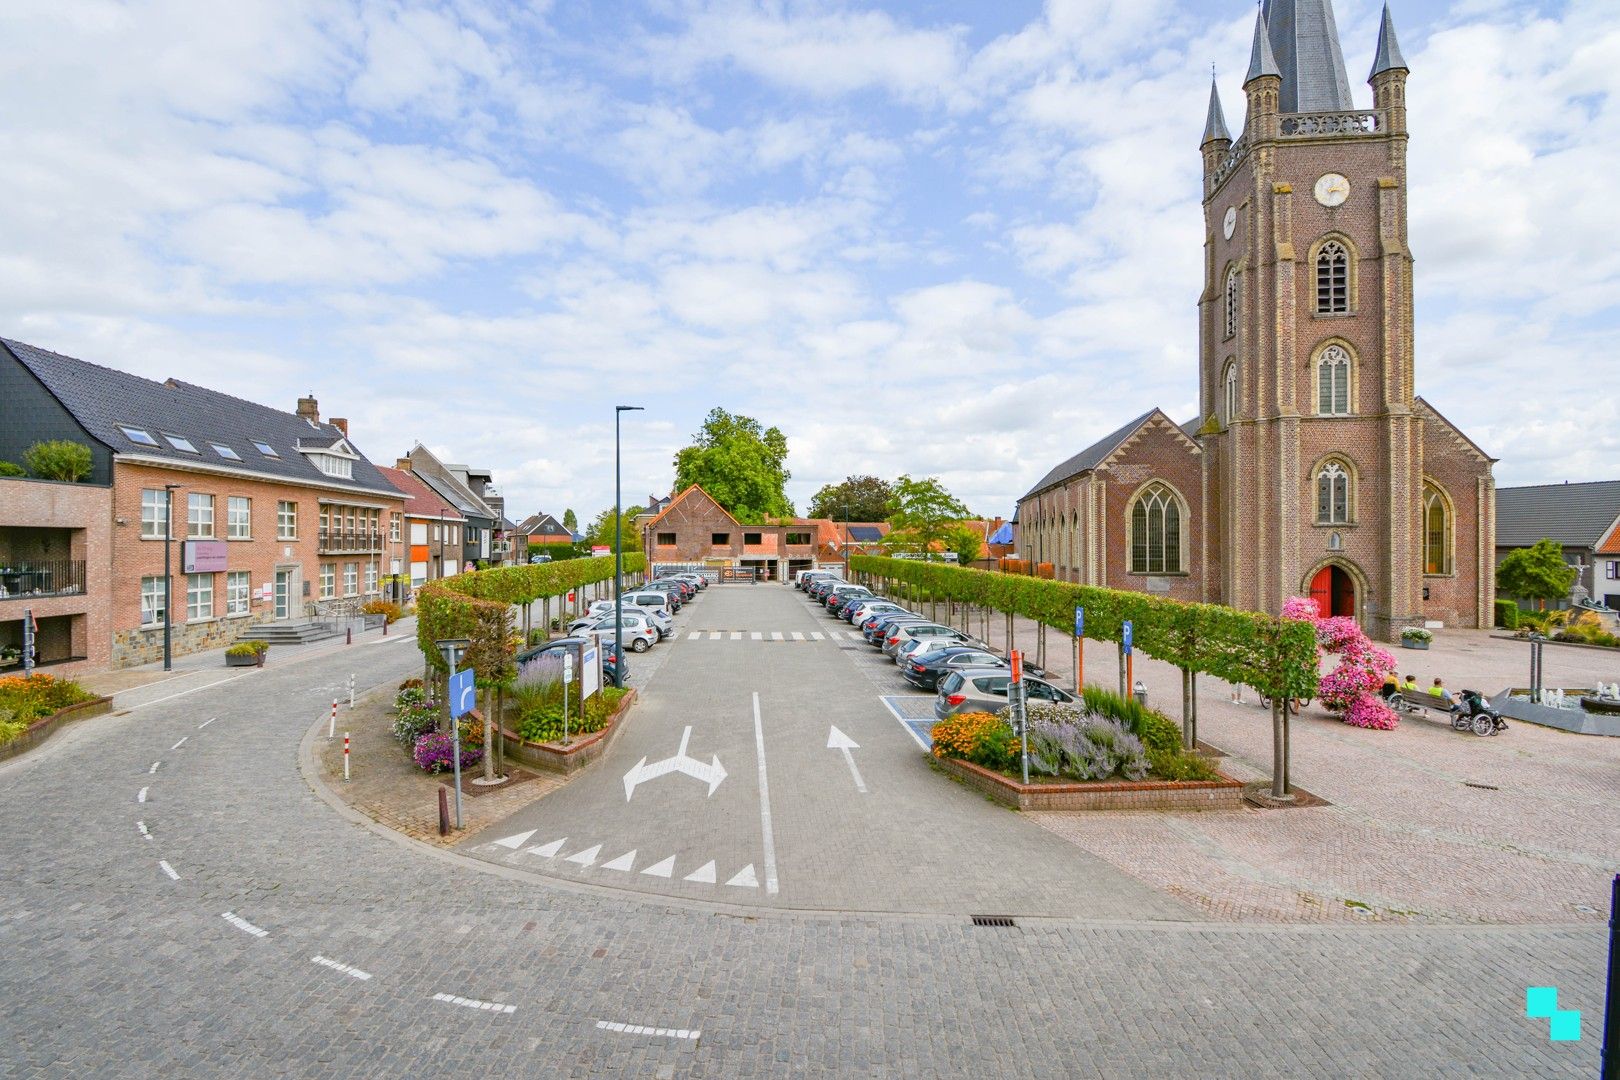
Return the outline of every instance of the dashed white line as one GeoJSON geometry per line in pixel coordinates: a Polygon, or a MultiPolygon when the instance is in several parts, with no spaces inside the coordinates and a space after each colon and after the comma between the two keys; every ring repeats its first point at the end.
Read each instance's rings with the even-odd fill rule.
{"type": "Polygon", "coordinates": [[[800,632],[791,632],[791,639],[795,641],[802,641],[806,640],[804,633],[800,632]]]}
{"type": "Polygon", "coordinates": [[[177,750],[186,742],[189,737],[183,737],[176,743],[171,746],[171,751],[177,750]]]}
{"type": "Polygon", "coordinates": [[[140,789],[137,795],[137,802],[144,804],[147,800],[149,788],[147,786],[140,789]]]}
{"type": "Polygon", "coordinates": [[[598,1020],[596,1024],[597,1029],[622,1033],[676,1038],[686,1040],[699,1040],[702,1031],[694,1029],[679,1029],[659,1028],[598,1020]]]}
{"type": "Polygon", "coordinates": [[[750,632],[750,636],[751,640],[756,641],[762,640],[762,632],[750,632]]]}
{"type": "Polygon", "coordinates": [[[205,728],[219,718],[215,717],[205,721],[199,725],[199,730],[205,728]]]}
{"type": "Polygon", "coordinates": [[[179,880],[180,876],[166,860],[159,860],[159,867],[173,880],[179,880]]]}
{"type": "Polygon", "coordinates": [[[515,1012],[516,1006],[478,1000],[440,993],[433,994],[433,1000],[458,1005],[469,1008],[503,1014],[511,1014],[515,1012]]]}
{"type": "Polygon", "coordinates": [[[161,760],[153,762],[149,769],[149,775],[156,773],[161,764],[161,760]]]}
{"type": "Polygon", "coordinates": [[[754,692],[752,699],[758,761],[758,773],[767,892],[773,895],[778,892],[778,880],[768,795],[767,775],[763,731],[758,692],[754,692]]]}
{"type": "Polygon", "coordinates": [[[784,636],[782,632],[771,632],[771,640],[776,641],[780,641],[784,640],[784,636]]]}
{"type": "Polygon", "coordinates": [[[311,958],[313,962],[351,976],[362,981],[370,980],[373,976],[365,971],[320,955],[316,955],[311,958]]]}
{"type": "Polygon", "coordinates": [[[730,633],[729,640],[736,641],[741,639],[743,633],[734,631],[730,633]]]}
{"type": "Polygon", "coordinates": [[[812,632],[811,637],[813,640],[820,641],[825,639],[823,632],[812,632]]]}
{"type": "Polygon", "coordinates": [[[244,674],[219,680],[174,694],[128,706],[128,711],[146,707],[213,688],[247,676],[256,672],[251,671],[244,674]]]}
{"type": "Polygon", "coordinates": [[[150,841],[153,839],[144,821],[137,820],[136,824],[139,832],[146,840],[150,841]]]}
{"type": "Polygon", "coordinates": [[[269,932],[253,924],[231,912],[224,912],[221,917],[228,921],[234,926],[257,937],[263,938],[268,936],[269,932]]]}

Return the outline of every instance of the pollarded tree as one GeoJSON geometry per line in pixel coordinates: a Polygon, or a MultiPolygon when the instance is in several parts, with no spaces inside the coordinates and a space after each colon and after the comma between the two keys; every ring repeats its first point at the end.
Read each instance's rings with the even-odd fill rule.
{"type": "Polygon", "coordinates": [[[794,510],[785,493],[785,486],[791,475],[784,465],[788,452],[786,437],[777,427],[763,428],[757,420],[716,407],[706,417],[702,428],[694,437],[693,444],[679,451],[674,460],[677,491],[697,483],[740,523],[758,524],[768,517],[791,517],[794,510]]]}

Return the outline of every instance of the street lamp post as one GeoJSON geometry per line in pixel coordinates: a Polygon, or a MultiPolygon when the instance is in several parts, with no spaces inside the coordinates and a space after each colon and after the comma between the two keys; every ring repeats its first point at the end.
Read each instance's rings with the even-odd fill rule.
{"type": "Polygon", "coordinates": [[[845,532],[843,556],[844,566],[843,576],[845,581],[849,581],[849,560],[850,532],[848,516],[847,498],[841,502],[841,508],[845,532]]]}
{"type": "Polygon", "coordinates": [[[614,600],[615,614],[614,634],[615,652],[614,679],[616,688],[622,688],[623,683],[622,606],[622,532],[620,422],[623,413],[629,411],[643,411],[644,407],[617,405],[615,409],[615,546],[614,600]]]}
{"type": "Polygon", "coordinates": [[[171,567],[172,531],[172,507],[173,493],[183,485],[170,483],[164,485],[166,522],[164,556],[165,569],[164,580],[165,584],[164,599],[164,671],[172,671],[172,571],[171,567]]]}

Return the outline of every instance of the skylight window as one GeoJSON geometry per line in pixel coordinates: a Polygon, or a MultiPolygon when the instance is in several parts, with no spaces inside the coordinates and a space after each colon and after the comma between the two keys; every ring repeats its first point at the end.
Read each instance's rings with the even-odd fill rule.
{"type": "Polygon", "coordinates": [[[165,438],[175,449],[185,452],[194,454],[198,452],[195,446],[186,438],[167,433],[163,433],[165,438]]]}
{"type": "Polygon", "coordinates": [[[213,450],[222,457],[232,460],[241,461],[240,455],[231,447],[217,443],[210,443],[213,450]]]}
{"type": "Polygon", "coordinates": [[[264,456],[274,458],[280,457],[279,455],[270,445],[265,442],[253,440],[254,447],[264,456]]]}
{"type": "Polygon", "coordinates": [[[142,445],[155,447],[159,445],[154,437],[148,432],[142,429],[120,425],[120,430],[130,441],[142,445]]]}

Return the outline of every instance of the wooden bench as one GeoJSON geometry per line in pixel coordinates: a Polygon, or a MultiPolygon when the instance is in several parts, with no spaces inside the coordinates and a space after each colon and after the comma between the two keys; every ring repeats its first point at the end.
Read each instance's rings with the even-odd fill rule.
{"type": "Polygon", "coordinates": [[[1418,711],[1424,714],[1437,713],[1444,715],[1456,731],[1474,730],[1476,734],[1485,735],[1492,734],[1494,726],[1489,718],[1481,717],[1483,728],[1475,726],[1475,719],[1459,699],[1454,705],[1448,705],[1443,699],[1425,692],[1418,693],[1400,692],[1390,699],[1391,704],[1407,705],[1409,711],[1418,711]]]}

